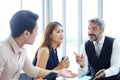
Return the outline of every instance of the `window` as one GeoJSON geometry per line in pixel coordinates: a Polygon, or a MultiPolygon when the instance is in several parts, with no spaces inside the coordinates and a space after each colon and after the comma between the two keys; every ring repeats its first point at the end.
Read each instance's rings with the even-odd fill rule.
{"type": "Polygon", "coordinates": [[[88,20],[92,18],[98,17],[97,13],[98,15],[97,11],[98,12],[97,0],[82,0],[82,6],[83,4],[82,13],[82,17],[83,15],[82,20],[83,21],[82,25],[83,23],[82,27],[83,31],[82,35],[83,37],[83,42],[88,36],[88,20]]]}
{"type": "Polygon", "coordinates": [[[20,10],[20,0],[9,0],[11,1],[2,0],[0,3],[1,8],[0,9],[1,13],[0,14],[1,23],[0,36],[0,40],[4,40],[5,39],[9,36],[10,32],[10,28],[9,23],[10,20],[12,15],[17,11],[20,10]],[[13,2],[14,2],[14,3],[13,4],[13,2]],[[4,35],[3,36],[3,34],[4,34],[4,35]]]}
{"type": "MultiPolygon", "coordinates": [[[[5,39],[9,36],[10,32],[9,25],[9,21],[14,13],[19,10],[21,9],[26,10],[24,9],[30,10],[38,14],[39,16],[38,24],[39,26],[39,34],[34,44],[30,46],[26,45],[27,51],[28,51],[28,55],[30,58],[32,60],[39,45],[41,38],[42,33],[43,35],[43,28],[47,25],[46,22],[50,20],[60,22],[63,26],[65,30],[65,40],[63,43],[63,44],[58,52],[59,52],[59,56],[61,59],[61,56],[65,55],[69,57],[70,59],[70,68],[68,68],[74,72],[78,72],[78,66],[76,62],[75,61],[75,57],[73,53],[74,51],[77,52],[78,52],[79,48],[77,47],[82,44],[78,44],[79,37],[78,35],[82,34],[82,37],[80,37],[80,40],[85,41],[88,37],[88,20],[95,17],[99,17],[98,12],[100,12],[98,6],[99,3],[97,2],[100,0],[48,0],[25,0],[9,0],[11,1],[2,0],[0,3],[1,7],[0,9],[1,13],[0,15],[1,23],[0,36],[0,40],[4,40],[5,39]],[[50,8],[48,4],[50,4],[49,2],[53,3],[52,4],[50,8]],[[79,18],[79,17],[81,13],[81,18],[79,18]],[[79,30],[80,26],[82,30],[79,30]],[[81,4],[78,2],[81,1],[81,4]],[[48,13],[50,10],[50,16],[49,13],[48,13]],[[81,7],[78,6],[82,5],[81,6],[81,7]],[[81,21],[81,22],[79,21],[80,19],[81,21]],[[81,23],[81,25],[78,24],[81,23]],[[44,4],[45,3],[47,4],[44,4]],[[49,18],[51,19],[48,19],[49,18]]],[[[105,34],[116,38],[120,38],[119,31],[119,29],[118,29],[120,25],[119,22],[120,12],[118,11],[119,9],[119,0],[109,0],[109,3],[107,0],[103,0],[103,18],[105,22],[106,26],[105,34]],[[111,32],[112,30],[112,34],[111,32]]],[[[66,79],[69,80],[76,80],[76,78],[72,79],[66,79]]]]}
{"type": "Polygon", "coordinates": [[[29,46],[31,45],[26,45],[28,56],[29,56],[31,60],[33,60],[35,53],[40,44],[40,42],[43,30],[43,20],[42,22],[43,16],[43,9],[42,6],[43,6],[42,2],[43,4],[42,0],[29,0],[29,5],[27,0],[22,0],[22,9],[25,10],[30,10],[38,14],[39,15],[38,24],[39,28],[38,32],[38,36],[37,36],[36,40],[33,45],[29,46]]]}
{"type": "Polygon", "coordinates": [[[109,36],[115,37],[116,38],[120,38],[120,37],[119,33],[120,35],[119,30],[120,24],[119,23],[120,19],[119,21],[120,15],[120,10],[119,12],[120,3],[119,5],[120,1],[118,0],[109,0],[109,2],[105,0],[103,0],[103,18],[105,22],[105,28],[106,26],[105,30],[105,34],[109,36]]]}

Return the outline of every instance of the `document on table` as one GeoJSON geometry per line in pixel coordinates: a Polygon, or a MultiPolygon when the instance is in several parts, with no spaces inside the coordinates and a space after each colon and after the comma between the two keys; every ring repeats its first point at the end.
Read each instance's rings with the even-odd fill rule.
{"type": "Polygon", "coordinates": [[[83,76],[83,77],[78,80],[89,80],[93,77],[89,76],[83,76]]]}

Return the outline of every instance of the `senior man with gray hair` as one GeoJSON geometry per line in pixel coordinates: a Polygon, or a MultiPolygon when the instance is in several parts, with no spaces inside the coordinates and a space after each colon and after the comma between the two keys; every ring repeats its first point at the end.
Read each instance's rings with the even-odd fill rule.
{"type": "Polygon", "coordinates": [[[120,80],[120,78],[118,74],[119,74],[120,68],[120,43],[119,39],[117,39],[103,35],[105,28],[105,24],[103,20],[99,18],[93,18],[88,21],[88,32],[89,40],[88,40],[81,46],[81,50],[80,54],[75,53],[76,57],[76,61],[80,66],[80,70],[81,74],[86,74],[93,77],[93,79],[91,80],[120,80]]]}

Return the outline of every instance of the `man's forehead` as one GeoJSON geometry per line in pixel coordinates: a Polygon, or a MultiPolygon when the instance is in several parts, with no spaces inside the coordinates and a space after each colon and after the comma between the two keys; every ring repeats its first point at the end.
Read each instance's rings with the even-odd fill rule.
{"type": "Polygon", "coordinates": [[[92,28],[100,27],[94,23],[89,23],[89,26],[87,27],[94,27],[92,28]]]}

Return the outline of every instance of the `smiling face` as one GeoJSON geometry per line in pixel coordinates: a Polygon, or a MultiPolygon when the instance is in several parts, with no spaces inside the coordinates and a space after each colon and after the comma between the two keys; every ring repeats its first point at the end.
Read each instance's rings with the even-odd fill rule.
{"type": "Polygon", "coordinates": [[[59,25],[58,26],[54,28],[54,31],[53,29],[51,36],[50,34],[51,40],[52,42],[57,43],[59,44],[63,42],[64,35],[63,34],[63,27],[59,25]]]}
{"type": "Polygon", "coordinates": [[[102,37],[104,30],[104,29],[99,27],[99,26],[92,22],[90,22],[88,28],[88,35],[91,41],[99,41],[102,37]]]}

